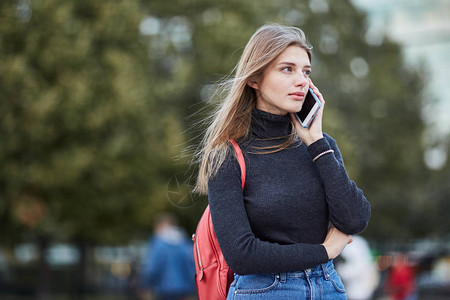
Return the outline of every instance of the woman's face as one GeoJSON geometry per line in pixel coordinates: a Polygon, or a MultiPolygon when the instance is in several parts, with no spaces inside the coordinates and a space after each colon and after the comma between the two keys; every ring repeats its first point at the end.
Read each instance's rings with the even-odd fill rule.
{"type": "Polygon", "coordinates": [[[292,45],[279,55],[268,67],[261,76],[249,82],[248,85],[255,89],[257,96],[256,108],[273,114],[284,115],[290,112],[297,112],[301,110],[303,103],[309,87],[309,77],[311,70],[310,61],[306,50],[296,45],[292,45]]]}

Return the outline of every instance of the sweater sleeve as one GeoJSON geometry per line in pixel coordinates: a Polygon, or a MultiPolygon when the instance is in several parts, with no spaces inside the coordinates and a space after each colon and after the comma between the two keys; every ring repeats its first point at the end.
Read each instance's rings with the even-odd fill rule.
{"type": "Polygon", "coordinates": [[[241,275],[263,273],[283,272],[306,269],[328,261],[328,256],[324,246],[317,244],[298,244],[282,245],[261,240],[253,234],[246,212],[243,199],[243,193],[241,185],[240,170],[239,164],[234,156],[230,155],[229,159],[225,161],[215,176],[209,180],[208,189],[208,196],[214,229],[225,260],[233,271],[241,275]]]}
{"type": "Polygon", "coordinates": [[[323,138],[308,146],[308,150],[312,159],[325,151],[332,149],[335,153],[329,153],[319,157],[315,162],[323,182],[325,188],[326,200],[328,205],[330,222],[338,229],[347,234],[356,234],[361,232],[367,227],[370,216],[370,205],[360,189],[356,185],[348,176],[344,166],[343,159],[334,139],[327,135],[323,138]]]}

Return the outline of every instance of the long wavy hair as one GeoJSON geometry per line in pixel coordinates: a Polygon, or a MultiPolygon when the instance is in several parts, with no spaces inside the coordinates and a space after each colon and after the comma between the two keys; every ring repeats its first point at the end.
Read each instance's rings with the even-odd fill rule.
{"type": "MultiPolygon", "coordinates": [[[[269,24],[261,27],[255,32],[248,42],[238,63],[232,71],[236,74],[229,79],[225,79],[217,85],[213,98],[219,98],[220,103],[209,117],[207,130],[194,156],[194,161],[200,164],[196,185],[194,190],[202,194],[207,194],[208,188],[208,180],[215,175],[229,153],[230,149],[228,142],[231,139],[238,140],[249,135],[252,111],[256,104],[256,91],[247,84],[252,79],[262,75],[269,65],[289,46],[296,45],[304,49],[307,53],[310,60],[312,55],[312,48],[309,44],[303,31],[296,27],[285,26],[277,24],[269,24]]],[[[286,148],[294,141],[290,138],[287,142],[279,147],[286,148]]]]}

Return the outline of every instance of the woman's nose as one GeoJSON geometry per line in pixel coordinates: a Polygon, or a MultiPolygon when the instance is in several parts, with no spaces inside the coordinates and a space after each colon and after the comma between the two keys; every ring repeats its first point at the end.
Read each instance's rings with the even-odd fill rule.
{"type": "Polygon", "coordinates": [[[308,81],[308,79],[304,73],[302,72],[303,73],[299,73],[297,77],[296,75],[295,86],[300,86],[302,87],[306,85],[308,81]]]}

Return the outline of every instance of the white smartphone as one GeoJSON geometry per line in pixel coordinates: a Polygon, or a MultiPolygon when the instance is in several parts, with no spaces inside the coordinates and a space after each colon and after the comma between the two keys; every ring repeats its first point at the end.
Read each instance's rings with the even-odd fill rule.
{"type": "Polygon", "coordinates": [[[310,87],[309,90],[306,96],[301,110],[295,114],[301,125],[306,128],[310,125],[319,110],[321,106],[321,103],[317,96],[313,93],[313,91],[310,87]]]}

